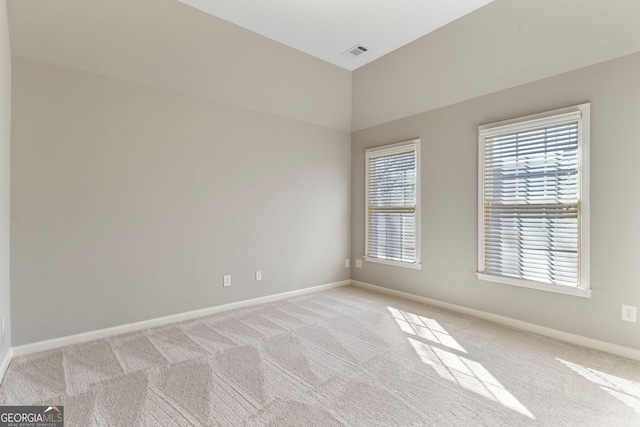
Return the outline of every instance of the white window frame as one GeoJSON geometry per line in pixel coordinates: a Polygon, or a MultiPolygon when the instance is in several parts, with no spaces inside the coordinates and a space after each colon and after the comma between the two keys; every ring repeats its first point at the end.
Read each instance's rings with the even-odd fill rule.
{"type": "Polygon", "coordinates": [[[590,123],[590,102],[579,105],[480,126],[479,130],[478,217],[478,279],[516,286],[541,290],[563,294],[591,298],[590,279],[590,212],[589,167],[590,123]],[[484,142],[487,137],[558,123],[578,117],[578,162],[579,184],[579,281],[577,287],[552,284],[530,280],[493,275],[484,273],[484,178],[484,142]]]}
{"type": "Polygon", "coordinates": [[[421,180],[420,165],[420,139],[413,139],[407,141],[366,149],[365,154],[365,257],[365,261],[375,263],[418,270],[421,269],[420,256],[420,184],[421,180]],[[414,213],[415,217],[415,259],[413,263],[378,258],[369,256],[369,162],[370,157],[377,157],[381,155],[390,155],[407,151],[408,146],[415,151],[416,159],[416,204],[414,213]]]}

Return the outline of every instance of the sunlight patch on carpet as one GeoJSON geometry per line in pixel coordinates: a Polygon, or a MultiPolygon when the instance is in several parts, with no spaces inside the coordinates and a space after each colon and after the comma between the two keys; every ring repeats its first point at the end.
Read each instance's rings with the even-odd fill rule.
{"type": "Polygon", "coordinates": [[[530,418],[535,419],[529,410],[521,403],[490,373],[479,363],[469,359],[438,348],[430,346],[413,338],[407,338],[423,362],[433,367],[440,376],[457,384],[466,389],[504,406],[530,418]]]}
{"type": "Polygon", "coordinates": [[[435,320],[412,313],[387,306],[388,309],[403,332],[415,335],[430,341],[441,344],[452,349],[467,353],[465,349],[435,320]]]}
{"type": "Polygon", "coordinates": [[[426,344],[416,338],[420,338],[443,346],[461,353],[467,354],[467,352],[436,320],[392,307],[386,306],[394,318],[401,330],[411,336],[407,338],[415,351],[423,362],[433,367],[436,372],[442,377],[457,384],[463,388],[473,392],[530,418],[535,419],[534,415],[487,370],[479,363],[433,345],[426,344]]]}
{"type": "Polygon", "coordinates": [[[606,392],[640,413],[640,383],[635,382],[590,368],[585,367],[581,365],[557,358],[556,359],[561,363],[580,375],[598,385],[606,392]]]}

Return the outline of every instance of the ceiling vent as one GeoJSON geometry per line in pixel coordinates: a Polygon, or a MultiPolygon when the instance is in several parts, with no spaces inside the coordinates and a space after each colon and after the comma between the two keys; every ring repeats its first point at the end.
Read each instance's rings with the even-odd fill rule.
{"type": "Polygon", "coordinates": [[[360,55],[368,51],[369,50],[365,47],[361,45],[357,45],[353,47],[344,52],[343,51],[343,55],[352,58],[358,57],[360,55]]]}

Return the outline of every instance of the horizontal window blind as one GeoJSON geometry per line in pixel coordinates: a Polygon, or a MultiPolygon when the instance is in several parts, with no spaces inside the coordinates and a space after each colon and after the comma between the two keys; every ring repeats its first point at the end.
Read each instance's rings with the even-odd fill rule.
{"type": "Polygon", "coordinates": [[[416,263],[417,259],[417,165],[416,142],[407,144],[395,145],[388,148],[367,150],[367,244],[366,253],[368,257],[405,263],[416,263]]]}
{"type": "Polygon", "coordinates": [[[559,285],[578,286],[580,282],[580,198],[579,155],[580,121],[579,117],[557,123],[549,123],[529,129],[511,130],[505,133],[491,133],[483,138],[484,151],[483,186],[483,237],[484,273],[559,285]]]}

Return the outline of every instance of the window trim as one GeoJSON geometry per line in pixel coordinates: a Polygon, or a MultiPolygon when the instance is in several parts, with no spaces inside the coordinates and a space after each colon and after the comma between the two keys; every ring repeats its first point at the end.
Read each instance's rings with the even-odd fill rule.
{"type": "Polygon", "coordinates": [[[421,174],[420,169],[420,139],[416,138],[411,140],[365,149],[365,253],[364,257],[365,261],[380,264],[405,268],[420,270],[422,266],[420,259],[420,228],[420,206],[421,202],[420,191],[421,174]],[[389,155],[405,151],[406,147],[412,147],[416,154],[416,197],[415,220],[415,241],[416,245],[415,252],[415,261],[412,263],[383,259],[369,256],[369,162],[370,154],[385,154],[389,155]]]}
{"type": "Polygon", "coordinates": [[[591,298],[590,271],[590,189],[589,185],[590,103],[584,103],[578,105],[479,126],[478,131],[478,221],[478,270],[476,275],[479,280],[495,282],[510,285],[587,298],[591,298]],[[543,126],[568,120],[578,118],[578,130],[579,134],[578,143],[579,201],[579,283],[577,287],[551,284],[530,280],[487,274],[483,272],[484,262],[484,141],[487,137],[535,127],[543,126]]]}

